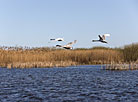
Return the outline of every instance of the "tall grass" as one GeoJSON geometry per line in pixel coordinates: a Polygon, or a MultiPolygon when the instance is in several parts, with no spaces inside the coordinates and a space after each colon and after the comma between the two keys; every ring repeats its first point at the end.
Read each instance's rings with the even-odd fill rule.
{"type": "Polygon", "coordinates": [[[0,66],[3,67],[45,67],[62,66],[76,65],[85,64],[94,64],[109,63],[112,61],[118,62],[123,60],[121,56],[122,55],[121,52],[110,49],[90,49],[84,50],[80,49],[72,50],[67,50],[51,48],[44,48],[46,47],[38,48],[31,48],[27,49],[21,48],[15,47],[17,48],[12,47],[8,48],[9,47],[5,47],[8,49],[5,49],[1,48],[0,51],[0,66]]]}
{"type": "Polygon", "coordinates": [[[115,63],[135,61],[138,61],[138,44],[134,44],[125,46],[124,47],[123,49],[115,48],[96,47],[88,49],[80,49],[68,50],[52,48],[44,47],[37,47],[33,48],[27,47],[6,47],[4,46],[0,47],[0,67],[10,67],[8,68],[14,67],[19,68],[23,68],[28,67],[26,68],[39,67],[51,67],[68,66],[73,65],[92,64],[105,64],[114,62],[115,63]]]}
{"type": "Polygon", "coordinates": [[[130,62],[133,61],[134,62],[138,60],[138,44],[130,44],[132,45],[128,45],[124,46],[123,53],[124,59],[126,62],[130,62]]]}

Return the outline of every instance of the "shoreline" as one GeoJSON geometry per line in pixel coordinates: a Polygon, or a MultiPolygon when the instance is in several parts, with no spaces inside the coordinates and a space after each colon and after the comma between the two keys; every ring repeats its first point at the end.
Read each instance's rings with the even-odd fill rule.
{"type": "Polygon", "coordinates": [[[68,61],[68,63],[63,61],[56,61],[54,62],[30,62],[22,63],[18,62],[14,63],[10,63],[0,67],[3,68],[9,68],[7,69],[16,68],[46,68],[61,67],[73,66],[80,65],[75,62],[68,61]]]}
{"type": "Polygon", "coordinates": [[[63,67],[62,68],[71,66],[75,66],[88,65],[100,65],[102,70],[117,70],[121,71],[126,70],[138,70],[138,64],[136,63],[120,63],[104,64],[79,64],[75,62],[67,62],[69,63],[62,61],[58,61],[53,63],[49,62],[37,62],[33,63],[35,62],[31,63],[30,62],[28,63],[18,63],[6,64],[8,65],[4,67],[0,67],[3,68],[12,69],[16,68],[20,69],[29,68],[59,68],[63,67]]]}

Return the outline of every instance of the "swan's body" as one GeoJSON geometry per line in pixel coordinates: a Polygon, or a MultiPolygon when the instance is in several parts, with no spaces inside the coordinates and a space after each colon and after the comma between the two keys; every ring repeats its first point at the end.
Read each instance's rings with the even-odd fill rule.
{"type": "Polygon", "coordinates": [[[106,36],[110,36],[110,34],[104,34],[103,36],[99,35],[97,36],[99,36],[99,40],[92,40],[92,42],[98,42],[107,43],[107,41],[105,39],[106,36]]]}
{"type": "Polygon", "coordinates": [[[65,49],[73,49],[72,45],[76,43],[77,41],[78,40],[74,40],[74,41],[67,44],[68,45],[62,45],[64,46],[60,45],[56,45],[56,47],[61,47],[65,49]]]}

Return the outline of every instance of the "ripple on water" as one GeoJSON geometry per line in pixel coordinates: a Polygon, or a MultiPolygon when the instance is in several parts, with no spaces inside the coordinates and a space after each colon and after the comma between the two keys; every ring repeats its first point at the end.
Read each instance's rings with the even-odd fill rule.
{"type": "Polygon", "coordinates": [[[2,102],[9,102],[7,101],[14,102],[46,102],[44,101],[51,102],[93,102],[91,101],[97,102],[101,101],[102,102],[124,101],[127,102],[134,101],[138,101],[138,71],[110,71],[100,70],[100,66],[77,66],[79,67],[61,68],[47,68],[17,69],[4,69],[0,68],[0,100],[2,102]]]}

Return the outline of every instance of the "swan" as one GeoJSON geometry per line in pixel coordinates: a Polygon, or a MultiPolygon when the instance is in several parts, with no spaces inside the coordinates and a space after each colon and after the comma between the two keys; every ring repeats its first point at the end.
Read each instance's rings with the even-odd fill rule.
{"type": "Polygon", "coordinates": [[[64,41],[64,39],[62,38],[58,38],[54,39],[49,39],[52,41],[64,41]]]}
{"type": "Polygon", "coordinates": [[[107,41],[105,39],[106,36],[110,36],[110,34],[103,34],[105,35],[100,36],[102,35],[97,35],[99,36],[99,40],[92,40],[92,42],[98,42],[107,43],[107,41]]]}
{"type": "Polygon", "coordinates": [[[56,47],[61,47],[65,49],[73,49],[72,45],[76,43],[77,41],[78,40],[74,40],[74,41],[67,44],[68,45],[62,45],[64,46],[60,45],[56,45],[56,47]]]}

